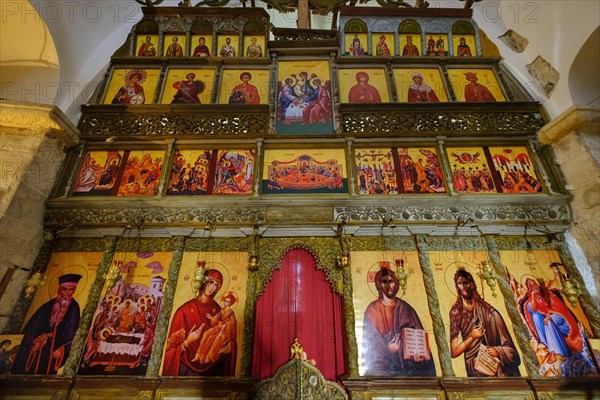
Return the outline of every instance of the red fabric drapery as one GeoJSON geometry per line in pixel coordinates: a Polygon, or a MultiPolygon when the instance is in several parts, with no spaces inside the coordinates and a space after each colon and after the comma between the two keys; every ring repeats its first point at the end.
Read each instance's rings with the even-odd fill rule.
{"type": "Polygon", "coordinates": [[[333,292],[323,271],[317,270],[314,258],[306,249],[296,248],[289,251],[283,258],[281,268],[273,272],[272,280],[256,303],[256,316],[252,363],[252,375],[261,379],[267,378],[273,375],[279,367],[290,359],[290,347],[297,336],[309,360],[314,358],[317,367],[326,379],[335,381],[345,373],[345,366],[343,336],[343,308],[341,296],[333,292]]]}

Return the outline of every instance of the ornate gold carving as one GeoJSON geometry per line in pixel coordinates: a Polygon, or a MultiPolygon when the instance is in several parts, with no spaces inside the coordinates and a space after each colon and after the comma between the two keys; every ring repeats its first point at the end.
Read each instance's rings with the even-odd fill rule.
{"type": "Polygon", "coordinates": [[[543,220],[558,221],[568,223],[571,219],[571,214],[568,206],[563,204],[539,204],[535,205],[525,204],[501,204],[483,205],[479,204],[463,206],[447,205],[431,206],[411,205],[399,207],[393,206],[358,206],[334,207],[334,220],[339,221],[381,221],[385,218],[400,221],[440,223],[446,221],[456,222],[459,218],[466,220],[470,218],[475,221],[491,222],[496,221],[504,222],[515,221],[543,220]]]}
{"type": "Polygon", "coordinates": [[[172,251],[172,256],[169,268],[168,279],[164,291],[163,302],[155,331],[155,337],[152,349],[151,357],[148,363],[147,376],[155,377],[159,375],[159,371],[170,318],[173,305],[175,291],[180,268],[186,244],[186,238],[182,236],[178,236],[171,242],[173,246],[172,251]]]}
{"type": "Polygon", "coordinates": [[[307,362],[296,358],[293,358],[277,370],[274,376],[257,384],[254,394],[254,398],[263,400],[276,399],[310,399],[319,400],[348,399],[345,391],[336,383],[325,379],[318,369],[307,362]]]}
{"type": "Polygon", "coordinates": [[[249,112],[245,106],[243,111],[239,108],[226,109],[218,113],[202,113],[196,109],[193,113],[185,114],[179,114],[174,110],[160,114],[153,114],[149,112],[112,112],[95,113],[91,111],[84,113],[79,123],[79,128],[83,137],[139,136],[184,136],[188,135],[201,136],[266,136],[268,132],[269,115],[267,106],[263,106],[265,112],[249,112]]]}
{"type": "Polygon", "coordinates": [[[504,112],[492,111],[488,112],[458,111],[408,111],[403,112],[395,111],[368,111],[346,110],[342,105],[342,121],[343,133],[355,136],[363,135],[368,136],[386,134],[392,134],[396,136],[411,136],[417,134],[431,133],[442,134],[449,136],[468,136],[496,134],[522,136],[536,133],[536,131],[544,125],[538,112],[526,112],[516,111],[504,112]]]}
{"type": "Polygon", "coordinates": [[[145,224],[177,224],[197,222],[206,222],[212,220],[219,222],[237,223],[242,222],[264,222],[265,216],[265,207],[250,207],[244,208],[240,207],[206,208],[139,208],[130,207],[126,208],[76,208],[66,209],[60,208],[48,209],[45,215],[45,226],[68,226],[72,224],[76,226],[93,225],[118,225],[129,224],[133,217],[145,220],[145,224]]]}
{"type": "Polygon", "coordinates": [[[428,303],[431,314],[435,339],[439,352],[442,375],[445,377],[453,377],[454,373],[451,360],[449,344],[446,338],[446,329],[442,317],[437,293],[433,276],[433,272],[431,266],[428,253],[430,251],[428,238],[424,236],[419,235],[415,237],[415,243],[418,248],[418,252],[419,260],[421,265],[427,298],[428,303]]]}
{"type": "Polygon", "coordinates": [[[512,323],[516,341],[520,348],[523,361],[527,371],[528,375],[533,377],[539,375],[539,370],[537,362],[529,341],[530,335],[528,330],[523,321],[514,299],[514,294],[506,277],[506,272],[500,258],[499,250],[494,236],[488,235],[484,237],[488,253],[492,261],[492,265],[495,270],[499,287],[504,299],[505,306],[512,323]]]}
{"type": "Polygon", "coordinates": [[[99,299],[104,282],[104,278],[112,261],[117,245],[118,237],[107,237],[105,240],[105,249],[97,269],[96,276],[89,293],[86,305],[83,310],[78,329],[73,340],[70,354],[64,365],[64,375],[71,377],[75,376],[79,361],[81,359],[85,343],[92,321],[93,316],[99,299]]]}

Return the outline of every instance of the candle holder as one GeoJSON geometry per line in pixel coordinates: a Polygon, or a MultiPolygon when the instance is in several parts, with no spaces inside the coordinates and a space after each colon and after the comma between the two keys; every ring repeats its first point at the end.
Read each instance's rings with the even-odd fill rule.
{"type": "Polygon", "coordinates": [[[114,260],[113,265],[110,270],[105,277],[107,285],[107,292],[111,291],[114,287],[116,283],[121,277],[121,268],[124,263],[124,260],[114,260]]]}
{"type": "Polygon", "coordinates": [[[497,297],[495,290],[497,284],[497,280],[494,275],[491,263],[487,259],[479,264],[477,274],[483,282],[484,279],[486,283],[492,291],[492,296],[497,297]]]}
{"type": "Polygon", "coordinates": [[[197,266],[195,270],[194,275],[192,279],[192,286],[195,292],[198,292],[207,279],[205,265],[206,267],[206,261],[202,260],[203,261],[197,261],[197,266]]]}
{"type": "Polygon", "coordinates": [[[36,272],[26,281],[25,288],[25,298],[28,299],[45,283],[45,279],[44,275],[40,272],[36,272]]]}
{"type": "Polygon", "coordinates": [[[348,251],[343,251],[338,255],[337,260],[337,265],[341,268],[345,268],[349,266],[350,264],[350,256],[348,251]]]}
{"type": "Polygon", "coordinates": [[[580,296],[584,293],[583,291],[576,282],[572,280],[571,276],[567,273],[561,273],[559,267],[563,265],[563,264],[557,262],[553,262],[550,266],[554,271],[555,276],[559,276],[558,277],[561,283],[562,288],[560,292],[569,302],[573,307],[576,307],[578,298],[580,296]]]}
{"type": "Polygon", "coordinates": [[[249,245],[248,268],[251,271],[256,271],[260,267],[259,246],[259,240],[260,234],[258,225],[255,225],[253,229],[252,235],[250,237],[249,245]]]}
{"type": "Polygon", "coordinates": [[[406,292],[407,282],[409,275],[405,268],[405,263],[404,259],[396,259],[395,262],[396,272],[395,270],[396,276],[397,280],[398,278],[399,285],[403,292],[404,293],[406,292]]]}

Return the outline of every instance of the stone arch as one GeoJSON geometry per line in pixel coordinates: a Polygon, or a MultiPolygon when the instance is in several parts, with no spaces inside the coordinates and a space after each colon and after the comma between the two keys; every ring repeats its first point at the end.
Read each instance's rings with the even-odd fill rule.
{"type": "Polygon", "coordinates": [[[569,71],[568,80],[570,94],[573,104],[578,105],[600,105],[600,77],[598,73],[600,69],[600,60],[596,57],[590,57],[590,55],[596,53],[600,45],[600,27],[597,27],[595,31],[590,35],[576,55],[569,71]]]}

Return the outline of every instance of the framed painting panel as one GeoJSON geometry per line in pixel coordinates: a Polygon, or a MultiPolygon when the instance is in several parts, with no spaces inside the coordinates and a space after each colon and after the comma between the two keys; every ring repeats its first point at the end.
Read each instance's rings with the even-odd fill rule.
{"type": "Polygon", "coordinates": [[[329,134],[334,133],[330,70],[329,60],[307,60],[305,61],[279,61],[278,66],[277,85],[278,89],[277,96],[277,105],[276,132],[282,134],[329,134]]]}
{"type": "Polygon", "coordinates": [[[493,161],[493,165],[499,180],[501,189],[503,193],[539,193],[543,191],[542,185],[536,175],[533,163],[529,155],[527,148],[523,146],[505,146],[501,147],[489,147],[490,156],[493,161]]]}
{"type": "Polygon", "coordinates": [[[162,150],[132,150],[125,154],[126,158],[123,162],[124,166],[122,177],[117,195],[120,196],[153,196],[157,194],[159,186],[163,161],[166,153],[162,150]]]}
{"type": "Polygon", "coordinates": [[[385,32],[381,33],[371,33],[372,52],[374,56],[383,57],[395,56],[395,34],[390,32],[385,32]]]}
{"type": "Polygon", "coordinates": [[[443,80],[438,68],[394,68],[393,70],[397,93],[399,102],[418,103],[428,103],[447,102],[448,100],[443,80]]]}
{"type": "Polygon", "coordinates": [[[102,256],[102,252],[57,252],[52,254],[46,273],[44,284],[37,290],[25,318],[25,323],[22,330],[23,338],[12,365],[12,374],[20,374],[54,375],[62,373],[64,364],[69,356],[73,339],[78,328],[82,311],[85,305],[102,256]]]}
{"type": "Polygon", "coordinates": [[[131,105],[152,104],[160,75],[160,69],[156,68],[114,68],[110,80],[105,92],[103,104],[126,104],[131,105]]]}
{"type": "Polygon", "coordinates": [[[457,101],[465,102],[489,102],[506,101],[501,87],[492,69],[454,69],[447,69],[450,81],[457,99],[457,101]]]}
{"type": "Polygon", "coordinates": [[[262,190],[262,194],[312,194],[347,193],[348,189],[347,184],[345,153],[344,149],[267,149],[264,156],[262,190]]]}
{"type": "Polygon", "coordinates": [[[346,49],[344,49],[345,55],[352,56],[362,56],[369,55],[368,48],[368,38],[367,33],[344,33],[344,40],[346,45],[346,49]]]}
{"type": "Polygon", "coordinates": [[[489,262],[487,253],[483,251],[448,250],[444,251],[428,251],[435,283],[435,289],[438,295],[441,315],[448,335],[446,339],[450,346],[453,369],[457,377],[516,377],[527,375],[516,343],[512,324],[507,314],[503,297],[496,287],[494,292],[482,277],[483,268],[482,263],[489,262]]]}
{"type": "Polygon", "coordinates": [[[211,175],[211,164],[214,157],[212,150],[201,149],[189,150],[177,149],[174,156],[167,189],[167,195],[200,195],[209,194],[209,183],[211,175]]]}
{"type": "Polygon", "coordinates": [[[357,148],[354,153],[357,179],[358,190],[359,194],[399,194],[397,170],[398,159],[393,155],[393,149],[389,148],[357,148]]]}
{"type": "Polygon", "coordinates": [[[217,56],[225,58],[234,58],[239,56],[239,36],[236,34],[219,34],[217,37],[217,48],[218,52],[217,56]]]}
{"type": "Polygon", "coordinates": [[[166,34],[164,37],[163,56],[168,57],[183,57],[185,54],[186,44],[187,38],[185,34],[166,34]]]}
{"type": "Polygon", "coordinates": [[[445,193],[445,187],[439,160],[435,148],[419,147],[411,148],[358,148],[354,151],[358,190],[359,194],[387,194],[410,193],[445,193]]]}
{"type": "Polygon", "coordinates": [[[214,83],[215,69],[197,69],[169,68],[162,93],[161,104],[209,104],[211,99],[214,83]]]}
{"type": "Polygon", "coordinates": [[[391,149],[396,151],[399,163],[403,186],[402,191],[405,193],[445,193],[446,191],[439,159],[435,148],[431,147],[411,147],[409,148],[403,148],[391,149]]]}
{"type": "Polygon", "coordinates": [[[73,191],[73,195],[78,196],[97,196],[116,195],[118,188],[119,181],[118,180],[119,174],[123,169],[123,162],[126,151],[120,150],[100,150],[96,151],[89,151],[86,156],[77,176],[75,187],[73,191]]]}
{"type": "Polygon", "coordinates": [[[340,95],[342,103],[386,103],[390,101],[386,72],[384,68],[372,68],[356,69],[339,69],[340,95]]]}
{"type": "Polygon", "coordinates": [[[269,82],[269,71],[265,69],[223,69],[221,73],[221,82],[219,96],[219,104],[268,104],[269,82]]]}
{"type": "Polygon", "coordinates": [[[159,35],[145,34],[138,34],[136,38],[136,55],[140,57],[157,57],[159,39],[159,35]]]}
{"type": "Polygon", "coordinates": [[[248,35],[244,37],[243,49],[245,49],[243,55],[249,58],[260,58],[266,56],[266,52],[265,37],[262,35],[248,35]]]}
{"type": "Polygon", "coordinates": [[[176,289],[167,337],[164,350],[161,372],[162,376],[239,376],[244,326],[244,309],[246,301],[247,264],[248,256],[246,252],[225,252],[221,253],[205,252],[186,252],[183,257],[176,289]],[[202,277],[198,284],[194,285],[194,280],[198,276],[202,277]]]}
{"type": "Polygon", "coordinates": [[[453,35],[454,52],[453,55],[459,57],[469,57],[476,56],[476,52],[475,37],[474,35],[465,34],[463,35],[453,35]]]}
{"type": "Polygon", "coordinates": [[[596,338],[593,339],[589,338],[588,340],[589,346],[592,352],[594,359],[596,363],[596,367],[600,370],[600,339],[596,338]]]}
{"type": "Polygon", "coordinates": [[[590,356],[593,352],[584,338],[593,335],[589,321],[584,313],[578,300],[573,304],[562,293],[565,270],[557,250],[501,250],[500,257],[517,304],[519,313],[531,336],[530,344],[538,363],[540,376],[553,377],[597,376],[598,368],[590,356]]]}
{"type": "Polygon", "coordinates": [[[252,194],[253,190],[255,154],[254,150],[246,149],[228,149],[226,150],[218,150],[216,161],[212,194],[235,195],[243,195],[252,194]]]}
{"type": "Polygon", "coordinates": [[[399,34],[400,51],[400,55],[410,57],[418,56],[422,55],[422,46],[421,35],[417,33],[413,34],[399,34]]]}
{"type": "Polygon", "coordinates": [[[457,191],[463,193],[495,193],[497,192],[493,174],[489,167],[490,164],[482,147],[462,147],[458,148],[446,148],[451,168],[454,184],[457,191]]]}
{"type": "Polygon", "coordinates": [[[172,254],[168,252],[116,252],[113,258],[113,267],[118,267],[120,275],[110,288],[108,279],[102,290],[86,341],[84,353],[78,371],[78,375],[145,375],[151,354],[159,312],[163,303],[165,285],[172,254]]]}
{"type": "Polygon", "coordinates": [[[358,363],[360,376],[442,376],[433,329],[433,324],[427,302],[422,300],[425,296],[425,289],[417,251],[361,251],[351,253],[352,263],[353,301],[355,313],[355,330],[359,353],[358,363]],[[403,282],[398,279],[398,273],[402,268],[408,274],[408,278],[403,282]],[[393,309],[392,314],[385,313],[388,308],[393,309]],[[391,351],[394,345],[396,352],[391,351]]]}
{"type": "Polygon", "coordinates": [[[212,54],[213,45],[213,41],[212,34],[207,34],[203,35],[192,35],[191,44],[192,42],[191,51],[191,57],[210,57],[212,54]]]}
{"type": "Polygon", "coordinates": [[[448,35],[443,33],[428,33],[426,36],[426,56],[448,56],[449,52],[448,51],[448,35]]]}
{"type": "Polygon", "coordinates": [[[13,365],[21,343],[23,339],[24,335],[18,334],[0,334],[0,374],[5,375],[10,374],[13,365]]]}

